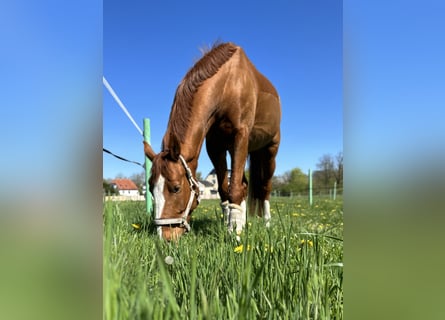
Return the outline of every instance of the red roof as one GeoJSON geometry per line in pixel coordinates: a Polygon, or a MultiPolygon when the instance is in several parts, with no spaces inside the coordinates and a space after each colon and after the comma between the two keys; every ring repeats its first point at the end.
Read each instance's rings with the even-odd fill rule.
{"type": "Polygon", "coordinates": [[[132,180],[128,179],[115,179],[111,182],[114,183],[116,185],[119,190],[138,190],[137,186],[136,185],[132,180]]]}

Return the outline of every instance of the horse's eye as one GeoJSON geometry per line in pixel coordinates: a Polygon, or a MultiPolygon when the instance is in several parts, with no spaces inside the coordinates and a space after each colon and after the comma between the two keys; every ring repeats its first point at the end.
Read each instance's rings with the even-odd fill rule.
{"type": "Polygon", "coordinates": [[[181,189],[179,185],[177,185],[173,187],[173,193],[178,193],[180,190],[181,189]]]}

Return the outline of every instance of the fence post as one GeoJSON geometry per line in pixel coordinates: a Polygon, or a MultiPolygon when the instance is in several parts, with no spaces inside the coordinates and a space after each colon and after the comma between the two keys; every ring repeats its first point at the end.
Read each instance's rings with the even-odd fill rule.
{"type": "MultiPolygon", "coordinates": [[[[146,207],[147,213],[151,214],[153,209],[152,198],[149,188],[148,179],[149,179],[152,165],[151,161],[146,157],[145,158],[145,172],[146,200],[146,207]]],[[[149,144],[151,144],[150,131],[150,120],[149,118],[145,118],[143,119],[144,129],[144,141],[145,141],[149,144]]]]}
{"type": "Polygon", "coordinates": [[[336,186],[337,182],[335,180],[334,185],[333,196],[333,200],[336,200],[336,186]]]}
{"type": "Polygon", "coordinates": [[[309,185],[309,205],[311,206],[313,201],[312,192],[312,172],[310,168],[308,173],[309,185]]]}

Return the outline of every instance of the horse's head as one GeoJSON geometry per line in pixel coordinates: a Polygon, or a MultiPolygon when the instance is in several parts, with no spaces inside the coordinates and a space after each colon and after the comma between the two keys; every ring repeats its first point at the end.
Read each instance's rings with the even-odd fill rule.
{"type": "Polygon", "coordinates": [[[144,150],[145,154],[152,162],[152,166],[151,175],[149,181],[149,188],[154,200],[154,215],[158,233],[161,237],[169,241],[177,239],[183,234],[191,229],[189,225],[191,212],[195,209],[199,201],[199,188],[191,170],[184,159],[177,150],[169,150],[163,151],[157,154],[153,151],[149,144],[144,141],[144,150]]]}

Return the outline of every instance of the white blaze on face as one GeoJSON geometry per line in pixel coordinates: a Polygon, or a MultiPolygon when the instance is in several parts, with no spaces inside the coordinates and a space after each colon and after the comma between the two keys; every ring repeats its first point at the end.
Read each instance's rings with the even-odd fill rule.
{"type": "MultiPolygon", "coordinates": [[[[161,175],[159,175],[159,177],[153,188],[154,205],[155,219],[160,219],[164,207],[165,201],[164,194],[165,178],[161,175]]],[[[158,226],[157,231],[158,235],[162,238],[162,227],[158,226]]]]}

